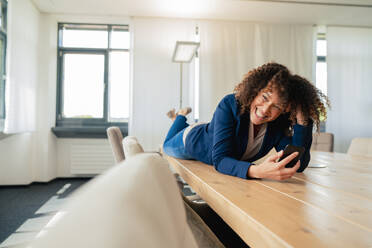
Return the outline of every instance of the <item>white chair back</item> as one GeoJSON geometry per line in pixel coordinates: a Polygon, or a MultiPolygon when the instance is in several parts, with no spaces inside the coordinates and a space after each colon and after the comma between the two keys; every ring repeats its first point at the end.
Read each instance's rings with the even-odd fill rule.
{"type": "Polygon", "coordinates": [[[347,152],[348,154],[353,155],[357,155],[372,156],[372,138],[365,138],[357,137],[359,138],[354,138],[351,143],[347,152]]]}
{"type": "Polygon", "coordinates": [[[319,132],[321,133],[313,133],[313,139],[311,149],[312,150],[318,151],[333,152],[334,142],[334,135],[331,133],[319,132]]]}
{"type": "Polygon", "coordinates": [[[125,158],[123,147],[122,145],[123,137],[119,127],[110,127],[105,131],[107,132],[107,136],[109,140],[113,153],[116,163],[118,163],[124,160],[125,158]]]}
{"type": "Polygon", "coordinates": [[[125,157],[131,157],[137,154],[145,152],[142,146],[140,144],[135,136],[127,136],[123,139],[122,144],[123,148],[125,157]]]}
{"type": "Polygon", "coordinates": [[[191,248],[198,246],[187,222],[184,205],[174,177],[168,167],[168,163],[158,154],[144,153],[127,159],[118,166],[113,167],[105,173],[93,179],[72,195],[68,203],[61,213],[61,217],[45,230],[29,247],[34,248],[76,248],[87,247],[91,248],[114,247],[146,247],[161,248],[168,247],[191,248]]]}

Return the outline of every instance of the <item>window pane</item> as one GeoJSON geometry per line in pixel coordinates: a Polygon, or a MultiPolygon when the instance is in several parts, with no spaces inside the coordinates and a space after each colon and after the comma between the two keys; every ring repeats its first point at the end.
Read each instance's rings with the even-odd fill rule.
{"type": "Polygon", "coordinates": [[[63,116],[67,118],[103,118],[104,85],[104,55],[98,54],[64,54],[64,68],[63,75],[64,73],[63,90],[63,116]]]}
{"type": "Polygon", "coordinates": [[[129,49],[130,37],[129,32],[125,30],[113,30],[111,34],[111,48],[122,49],[129,49]]]}
{"type": "Polygon", "coordinates": [[[326,40],[317,40],[316,55],[319,56],[326,56],[327,54],[327,44],[326,40]]]}
{"type": "Polygon", "coordinates": [[[129,52],[110,52],[110,89],[109,93],[110,97],[109,111],[110,115],[110,119],[127,119],[129,116],[129,52]]]}
{"type": "Polygon", "coordinates": [[[323,62],[317,62],[316,65],[316,87],[320,89],[326,96],[327,93],[327,63],[323,62]]]}
{"type": "Polygon", "coordinates": [[[71,29],[67,29],[63,31],[62,47],[68,47],[89,48],[107,48],[108,46],[108,32],[105,30],[83,30],[71,29]]]}

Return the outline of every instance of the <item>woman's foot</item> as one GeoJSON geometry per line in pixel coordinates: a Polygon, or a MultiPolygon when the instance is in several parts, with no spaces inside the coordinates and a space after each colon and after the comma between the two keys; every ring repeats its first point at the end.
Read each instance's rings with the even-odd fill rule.
{"type": "Polygon", "coordinates": [[[173,121],[174,121],[177,115],[175,112],[175,109],[174,108],[172,109],[166,113],[167,116],[173,121]]]}
{"type": "Polygon", "coordinates": [[[177,115],[181,115],[185,116],[189,114],[192,110],[191,107],[187,107],[180,109],[177,113],[177,115]]]}
{"type": "Polygon", "coordinates": [[[187,107],[180,109],[176,114],[175,109],[172,109],[165,114],[173,121],[176,119],[177,115],[180,115],[185,116],[189,114],[192,110],[191,107],[187,107]]]}

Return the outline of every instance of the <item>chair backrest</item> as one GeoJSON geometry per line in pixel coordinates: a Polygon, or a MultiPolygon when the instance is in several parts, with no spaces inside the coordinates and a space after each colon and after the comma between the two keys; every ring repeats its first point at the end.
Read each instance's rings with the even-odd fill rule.
{"type": "Polygon", "coordinates": [[[320,133],[313,133],[313,139],[311,149],[312,150],[318,151],[333,152],[334,142],[334,136],[332,133],[328,133],[322,132],[320,133]]]}
{"type": "Polygon", "coordinates": [[[122,144],[123,148],[125,157],[128,158],[140,153],[143,153],[144,151],[144,150],[140,144],[135,136],[127,136],[123,139],[122,144]]]}
{"type": "Polygon", "coordinates": [[[123,141],[123,137],[119,127],[117,127],[113,126],[115,127],[110,127],[106,130],[107,132],[107,136],[109,140],[113,153],[116,163],[118,163],[124,160],[125,158],[122,142],[123,141]]]}
{"type": "Polygon", "coordinates": [[[357,155],[372,156],[372,138],[354,138],[351,143],[348,149],[347,153],[353,155],[357,155]]]}
{"type": "MultiPolygon", "coordinates": [[[[194,210],[192,207],[196,206],[202,209],[202,206],[207,206],[201,203],[195,203],[191,201],[188,197],[184,195],[182,191],[183,183],[178,180],[178,176],[174,175],[181,192],[182,199],[184,200],[184,204],[186,212],[188,226],[189,226],[194,237],[198,247],[210,248],[220,248],[224,247],[222,244],[210,229],[208,226],[194,210]]],[[[133,157],[143,156],[144,150],[139,142],[135,136],[126,136],[123,140],[123,147],[125,156],[127,160],[133,159],[133,157]]],[[[195,198],[200,199],[200,197],[194,195],[195,198]]]]}
{"type": "Polygon", "coordinates": [[[43,235],[39,235],[28,247],[35,248],[62,248],[66,247],[73,248],[87,247],[91,248],[114,247],[143,247],[162,248],[167,247],[196,248],[197,244],[187,222],[184,205],[173,175],[169,169],[167,161],[157,154],[143,153],[126,159],[119,166],[115,166],[105,173],[93,179],[82,187],[71,196],[58,219],[42,231],[43,235]]]}

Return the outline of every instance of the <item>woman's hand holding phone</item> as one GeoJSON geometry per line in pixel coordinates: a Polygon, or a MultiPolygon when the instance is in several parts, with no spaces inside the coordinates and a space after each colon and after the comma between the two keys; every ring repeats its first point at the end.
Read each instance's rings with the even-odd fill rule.
{"type": "Polygon", "coordinates": [[[300,166],[300,161],[297,161],[294,167],[290,168],[285,167],[289,162],[296,158],[299,153],[297,152],[292,153],[280,161],[278,160],[283,156],[283,150],[273,155],[268,157],[263,163],[258,166],[250,166],[247,175],[252,178],[262,178],[278,180],[285,180],[292,177],[296,172],[300,166]]]}
{"type": "Polygon", "coordinates": [[[285,167],[288,168],[294,167],[297,162],[301,157],[305,150],[303,147],[296,146],[288,144],[285,148],[283,152],[283,154],[279,160],[280,161],[282,160],[291,154],[295,153],[293,152],[298,152],[298,156],[297,156],[288,163],[287,163],[285,167]]]}

